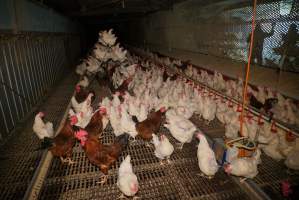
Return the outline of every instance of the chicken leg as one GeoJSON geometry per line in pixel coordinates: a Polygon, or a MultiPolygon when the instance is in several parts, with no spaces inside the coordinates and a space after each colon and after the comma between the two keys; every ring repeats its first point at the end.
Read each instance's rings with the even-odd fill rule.
{"type": "Polygon", "coordinates": [[[206,175],[202,173],[200,173],[196,174],[205,178],[211,179],[215,176],[206,176],[206,175]]]}
{"type": "Polygon", "coordinates": [[[72,159],[68,157],[67,159],[66,157],[66,162],[70,165],[77,163],[76,162],[72,160],[72,159]]]}
{"type": "Polygon", "coordinates": [[[178,145],[177,149],[182,150],[183,148],[184,143],[177,143],[177,147],[178,145]]]}

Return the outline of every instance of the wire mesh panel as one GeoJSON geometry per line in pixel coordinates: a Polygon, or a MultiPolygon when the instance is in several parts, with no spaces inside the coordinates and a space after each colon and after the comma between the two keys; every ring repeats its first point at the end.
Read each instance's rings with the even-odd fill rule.
{"type": "Polygon", "coordinates": [[[70,50],[68,44],[64,42],[66,36],[60,35],[49,35],[43,34],[39,35],[35,34],[25,34],[15,35],[3,34],[0,38],[0,90],[1,94],[0,99],[0,119],[4,122],[0,124],[1,131],[0,135],[0,139],[6,139],[8,135],[17,125],[32,109],[45,95],[48,90],[59,80],[66,71],[68,62],[66,55],[66,50],[69,49],[72,53],[72,57],[68,59],[74,59],[74,55],[78,56],[79,49],[79,45],[74,46],[79,37],[69,36],[73,41],[73,43],[70,50]]]}
{"type": "MultiPolygon", "coordinates": [[[[174,6],[173,10],[164,12],[155,13],[143,18],[128,23],[129,31],[125,36],[129,44],[140,46],[156,51],[160,49],[171,51],[172,49],[181,53],[195,53],[223,58],[227,58],[240,61],[247,61],[251,29],[252,9],[253,1],[209,1],[189,0],[174,6]]],[[[299,72],[298,64],[299,62],[299,25],[298,16],[299,4],[297,0],[285,0],[281,1],[263,0],[257,1],[256,16],[256,22],[253,46],[252,58],[252,62],[261,65],[273,68],[281,68],[287,71],[299,72]]]]}
{"type": "MultiPolygon", "coordinates": [[[[1,161],[0,170],[0,199],[12,200],[17,199],[22,199],[38,165],[41,159],[42,154],[41,150],[36,151],[40,146],[40,141],[36,135],[32,132],[33,119],[26,121],[26,126],[22,129],[18,129],[7,141],[0,149],[0,157],[1,161]]],[[[74,86],[76,78],[73,74],[63,81],[61,86],[55,88],[51,96],[47,100],[39,109],[45,113],[45,119],[53,122],[54,130],[58,125],[62,117],[69,102],[70,98],[73,93],[74,86]]]]}

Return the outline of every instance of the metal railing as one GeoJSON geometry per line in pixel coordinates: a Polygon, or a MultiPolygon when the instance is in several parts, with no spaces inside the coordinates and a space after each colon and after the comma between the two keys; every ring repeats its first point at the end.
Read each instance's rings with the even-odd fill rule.
{"type": "Polygon", "coordinates": [[[42,99],[50,88],[66,73],[70,60],[75,59],[66,57],[71,54],[71,57],[78,56],[80,49],[79,42],[74,42],[78,46],[74,48],[72,41],[79,40],[79,37],[74,35],[56,34],[39,34],[25,33],[16,35],[12,34],[4,34],[0,35],[0,120],[0,141],[7,137],[10,133],[18,124],[21,120],[25,118],[42,99]],[[66,52],[70,50],[76,52],[74,53],[66,52]]]}

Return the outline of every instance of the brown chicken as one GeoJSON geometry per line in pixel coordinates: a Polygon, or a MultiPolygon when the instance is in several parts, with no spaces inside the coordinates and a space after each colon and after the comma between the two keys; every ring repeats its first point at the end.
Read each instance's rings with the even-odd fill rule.
{"type": "Polygon", "coordinates": [[[83,86],[77,85],[76,84],[75,98],[78,103],[82,103],[84,100],[85,102],[85,100],[90,93],[93,93],[93,98],[92,96],[91,101],[92,103],[95,99],[95,92],[92,90],[87,90],[82,87],[83,86]]]}
{"type": "Polygon", "coordinates": [[[166,112],[166,110],[164,107],[159,110],[155,112],[150,113],[147,118],[144,121],[140,122],[139,123],[136,116],[131,117],[136,124],[135,126],[139,136],[144,140],[149,141],[152,139],[152,134],[155,134],[159,129],[161,125],[164,113],[166,112]]]}
{"type": "Polygon", "coordinates": [[[99,110],[94,113],[90,121],[86,127],[85,128],[86,131],[91,135],[93,135],[99,137],[101,136],[103,130],[103,126],[102,119],[106,113],[106,109],[104,108],[100,108],[99,110]]]}
{"type": "Polygon", "coordinates": [[[97,137],[93,135],[87,133],[85,130],[81,129],[81,130],[75,133],[75,137],[80,141],[81,145],[84,150],[86,154],[86,155],[91,163],[99,167],[104,176],[101,177],[101,179],[100,183],[103,184],[107,181],[109,168],[113,165],[127,145],[128,143],[129,135],[127,134],[123,134],[117,137],[116,138],[114,143],[109,145],[105,145],[100,143],[97,137]]]}
{"type": "Polygon", "coordinates": [[[128,86],[133,79],[132,77],[127,78],[129,79],[124,80],[122,84],[116,89],[113,91],[113,93],[118,92],[121,94],[119,95],[124,95],[127,90],[128,92],[128,86]]]}
{"type": "Polygon", "coordinates": [[[60,157],[61,161],[64,163],[72,164],[74,163],[71,159],[73,147],[75,144],[76,138],[75,140],[73,126],[76,122],[68,120],[66,120],[63,127],[57,135],[53,138],[45,138],[40,149],[44,149],[48,148],[54,156],[60,157]]]}

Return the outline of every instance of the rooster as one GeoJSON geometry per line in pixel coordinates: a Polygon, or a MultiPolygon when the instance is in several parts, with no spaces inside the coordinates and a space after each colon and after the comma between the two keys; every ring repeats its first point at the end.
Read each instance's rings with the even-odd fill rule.
{"type": "Polygon", "coordinates": [[[129,134],[123,134],[117,137],[116,138],[115,142],[113,144],[107,145],[101,144],[96,136],[89,134],[85,131],[85,130],[81,129],[75,133],[75,137],[80,141],[81,145],[85,152],[90,162],[100,168],[101,172],[105,175],[101,177],[101,181],[99,183],[103,184],[107,181],[109,168],[115,163],[121,153],[126,147],[128,143],[129,134]]]}
{"type": "Polygon", "coordinates": [[[120,165],[118,173],[118,177],[117,184],[118,187],[121,191],[123,193],[120,198],[125,198],[125,196],[134,196],[138,191],[139,186],[138,182],[137,177],[133,172],[130,155],[128,155],[123,161],[120,165]]]}
{"type": "Polygon", "coordinates": [[[35,132],[39,139],[43,140],[45,138],[50,138],[54,137],[54,135],[53,124],[50,122],[46,122],[46,124],[43,120],[44,116],[44,114],[43,112],[39,112],[35,117],[34,123],[33,126],[33,131],[35,132]]]}

